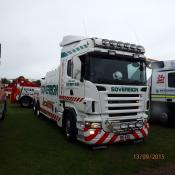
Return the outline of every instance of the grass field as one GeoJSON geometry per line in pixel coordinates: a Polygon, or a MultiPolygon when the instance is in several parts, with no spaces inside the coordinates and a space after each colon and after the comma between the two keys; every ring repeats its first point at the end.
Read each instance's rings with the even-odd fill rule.
{"type": "Polygon", "coordinates": [[[150,127],[150,134],[144,143],[138,144],[115,144],[110,146],[106,149],[94,151],[91,150],[84,144],[79,143],[71,144],[66,141],[60,129],[52,122],[44,118],[40,119],[36,118],[31,109],[24,109],[16,105],[10,105],[9,103],[7,117],[4,121],[0,121],[0,175],[74,175],[78,174],[89,175],[121,175],[136,174],[141,171],[153,170],[157,167],[163,166],[167,164],[175,162],[175,128],[167,128],[155,125],[150,127]],[[164,154],[165,158],[164,160],[135,160],[133,155],[138,153],[142,154],[147,153],[164,154]]]}

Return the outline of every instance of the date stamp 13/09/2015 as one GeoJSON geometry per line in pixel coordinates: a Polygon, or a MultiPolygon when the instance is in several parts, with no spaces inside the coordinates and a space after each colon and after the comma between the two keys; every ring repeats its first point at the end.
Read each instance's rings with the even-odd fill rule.
{"type": "Polygon", "coordinates": [[[133,159],[138,160],[165,160],[166,158],[165,154],[161,153],[137,153],[133,154],[133,159]]]}

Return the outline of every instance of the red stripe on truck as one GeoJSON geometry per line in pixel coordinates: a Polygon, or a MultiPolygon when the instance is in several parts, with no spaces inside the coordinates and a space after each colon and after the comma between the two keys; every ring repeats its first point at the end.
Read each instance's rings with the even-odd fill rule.
{"type": "Polygon", "coordinates": [[[90,129],[85,127],[84,130],[84,132],[88,131],[90,129]]]}
{"type": "Polygon", "coordinates": [[[103,143],[108,136],[110,134],[107,132],[105,132],[101,138],[95,143],[98,145],[103,144],[103,143]]]}
{"type": "Polygon", "coordinates": [[[90,135],[84,138],[86,142],[87,141],[90,141],[96,137],[101,129],[99,128],[100,129],[96,129],[94,133],[95,134],[90,134],[90,135]]]}
{"type": "Polygon", "coordinates": [[[113,135],[109,142],[109,144],[115,143],[114,142],[117,138],[117,136],[115,135],[113,135]]]}
{"type": "Polygon", "coordinates": [[[143,137],[146,137],[146,134],[144,130],[142,129],[139,131],[142,133],[143,137]]]}
{"type": "Polygon", "coordinates": [[[59,96],[60,101],[61,100],[64,100],[74,102],[83,102],[81,101],[85,98],[80,97],[70,96],[59,96]]]}
{"type": "Polygon", "coordinates": [[[60,121],[61,117],[58,116],[42,108],[40,108],[41,112],[42,112],[50,117],[50,119],[51,119],[57,122],[60,121]]]}
{"type": "Polygon", "coordinates": [[[133,130],[133,135],[135,139],[139,139],[139,135],[134,131],[133,130]]]}

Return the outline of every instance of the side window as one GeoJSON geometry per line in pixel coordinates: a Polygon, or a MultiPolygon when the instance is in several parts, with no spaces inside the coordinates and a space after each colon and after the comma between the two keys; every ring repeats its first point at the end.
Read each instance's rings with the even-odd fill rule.
{"type": "Polygon", "coordinates": [[[79,57],[74,57],[73,60],[73,79],[77,79],[80,80],[81,76],[81,61],[79,57]]]}
{"type": "Polygon", "coordinates": [[[78,57],[74,57],[73,60],[69,60],[67,64],[67,74],[68,76],[74,78],[72,79],[76,79],[80,80],[81,76],[81,68],[82,64],[80,58],[78,57]]]}
{"type": "Polygon", "coordinates": [[[168,87],[175,87],[175,72],[171,73],[168,73],[168,87]]]}
{"type": "Polygon", "coordinates": [[[72,71],[71,66],[71,60],[69,60],[67,64],[67,75],[71,77],[71,69],[72,71]]]}

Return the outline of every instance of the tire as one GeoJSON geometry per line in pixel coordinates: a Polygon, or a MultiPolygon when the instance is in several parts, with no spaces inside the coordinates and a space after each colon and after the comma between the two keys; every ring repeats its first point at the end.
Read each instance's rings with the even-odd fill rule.
{"type": "Polygon", "coordinates": [[[41,117],[40,108],[40,106],[38,102],[36,105],[36,115],[39,119],[41,117]]]}
{"type": "Polygon", "coordinates": [[[32,100],[31,99],[30,97],[22,97],[20,101],[20,103],[21,107],[25,108],[29,108],[31,105],[32,100]]]}
{"type": "Polygon", "coordinates": [[[160,121],[163,126],[167,126],[169,123],[169,117],[168,113],[164,112],[163,112],[160,117],[160,121]]]}
{"type": "Polygon", "coordinates": [[[6,108],[6,102],[5,102],[3,111],[1,117],[0,115],[0,120],[4,120],[6,116],[7,109],[6,108]]]}
{"type": "Polygon", "coordinates": [[[72,143],[76,142],[77,131],[76,124],[76,120],[74,114],[71,113],[73,112],[68,112],[65,117],[66,117],[64,123],[64,132],[67,140],[72,143]]]}
{"type": "Polygon", "coordinates": [[[34,99],[32,106],[32,108],[35,115],[37,113],[37,109],[35,100],[34,99]]]}

